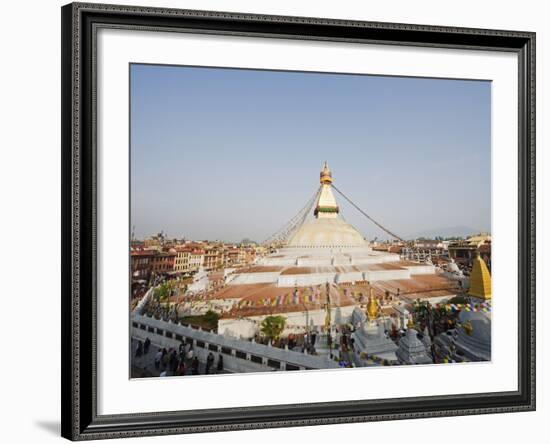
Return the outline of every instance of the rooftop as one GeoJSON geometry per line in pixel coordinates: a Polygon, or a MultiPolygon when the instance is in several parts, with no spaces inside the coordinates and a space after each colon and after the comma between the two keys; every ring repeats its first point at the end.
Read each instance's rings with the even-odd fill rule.
{"type": "MultiPolygon", "coordinates": [[[[222,318],[229,318],[298,312],[303,312],[306,310],[319,310],[323,309],[326,302],[326,294],[324,288],[320,292],[316,292],[316,289],[311,287],[299,288],[299,299],[297,304],[293,297],[295,287],[277,287],[270,285],[260,286],[260,284],[253,284],[257,288],[251,289],[252,285],[241,285],[241,291],[246,291],[246,296],[238,303],[243,305],[223,314],[222,318]],[[316,293],[317,297],[313,298],[316,293]],[[282,303],[278,303],[281,299],[282,303]]],[[[330,291],[331,307],[342,307],[355,305],[354,299],[350,296],[346,295],[342,289],[331,286],[330,291]]]]}
{"type": "Polygon", "coordinates": [[[384,281],[377,281],[372,284],[374,288],[379,289],[383,294],[387,291],[394,295],[398,293],[405,298],[410,298],[412,295],[414,300],[419,294],[426,295],[430,292],[430,296],[435,296],[434,292],[444,292],[444,294],[456,294],[456,288],[455,283],[442,276],[436,275],[414,275],[409,279],[404,279],[384,281]]]}

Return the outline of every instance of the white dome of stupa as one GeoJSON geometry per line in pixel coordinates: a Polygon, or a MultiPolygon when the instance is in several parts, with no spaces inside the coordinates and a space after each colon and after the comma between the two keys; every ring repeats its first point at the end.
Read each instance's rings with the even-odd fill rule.
{"type": "Polygon", "coordinates": [[[318,218],[303,224],[288,240],[288,247],[314,247],[318,248],[333,247],[368,247],[368,243],[358,231],[352,226],[339,218],[318,218]]]}

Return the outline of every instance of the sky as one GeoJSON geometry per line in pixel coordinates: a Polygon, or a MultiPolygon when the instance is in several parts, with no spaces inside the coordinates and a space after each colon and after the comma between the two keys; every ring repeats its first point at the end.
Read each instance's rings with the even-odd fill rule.
{"type": "MultiPolygon", "coordinates": [[[[143,238],[163,230],[169,237],[236,242],[246,238],[262,242],[300,211],[319,187],[319,173],[324,161],[328,162],[336,186],[375,220],[402,237],[412,237],[422,233],[471,230],[491,232],[491,82],[481,81],[194,67],[132,64],[130,69],[131,147],[131,221],[137,238],[143,238]]],[[[388,239],[387,235],[335,193],[342,217],[369,239],[388,239]]]]}

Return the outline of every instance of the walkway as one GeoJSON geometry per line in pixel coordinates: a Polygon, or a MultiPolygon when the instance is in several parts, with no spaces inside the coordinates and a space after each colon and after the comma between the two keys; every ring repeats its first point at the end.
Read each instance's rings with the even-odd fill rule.
{"type": "MultiPolygon", "coordinates": [[[[132,338],[131,349],[131,378],[150,377],[156,377],[160,376],[160,371],[155,368],[154,362],[155,356],[159,348],[151,343],[151,345],[148,353],[144,354],[140,357],[136,357],[135,353],[137,346],[137,341],[132,338]]],[[[186,359],[186,371],[185,375],[192,375],[191,370],[191,359],[186,359]]],[[[199,375],[205,375],[206,364],[199,361],[199,375]]],[[[218,374],[215,367],[217,363],[218,357],[216,353],[214,353],[215,358],[214,365],[209,374],[218,374]]],[[[229,372],[225,370],[219,373],[227,374],[229,372]]],[[[173,374],[169,371],[167,376],[173,376],[173,374]]]]}

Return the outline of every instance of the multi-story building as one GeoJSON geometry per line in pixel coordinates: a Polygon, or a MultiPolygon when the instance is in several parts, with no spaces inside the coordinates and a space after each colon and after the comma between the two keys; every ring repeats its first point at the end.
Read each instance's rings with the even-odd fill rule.
{"type": "Polygon", "coordinates": [[[237,266],[240,265],[240,260],[241,250],[242,249],[235,246],[230,246],[224,250],[224,266],[227,267],[237,266]]]}
{"type": "Polygon", "coordinates": [[[151,257],[151,271],[157,274],[166,273],[174,271],[174,266],[176,255],[175,251],[164,252],[166,251],[160,251],[151,257]]]}
{"type": "Polygon", "coordinates": [[[156,251],[139,249],[131,250],[131,268],[132,278],[135,280],[148,280],[151,274],[152,270],[152,259],[157,253],[156,251]]]}
{"type": "Polygon", "coordinates": [[[222,268],[224,265],[224,255],[223,248],[215,246],[217,247],[211,247],[206,249],[204,255],[204,262],[203,264],[205,269],[209,271],[212,270],[216,270],[222,268]]]}
{"type": "Polygon", "coordinates": [[[483,233],[464,240],[454,241],[449,244],[448,248],[449,252],[449,256],[457,262],[461,263],[470,264],[475,256],[476,252],[479,252],[487,263],[490,263],[491,253],[491,236],[483,233]]]}
{"type": "Polygon", "coordinates": [[[244,248],[241,248],[241,250],[239,256],[239,263],[242,265],[247,265],[253,262],[255,259],[257,255],[257,249],[254,247],[248,247],[244,248]]]}
{"type": "Polygon", "coordinates": [[[188,273],[197,271],[203,265],[204,257],[204,250],[196,247],[190,246],[177,246],[173,249],[176,254],[174,264],[174,271],[182,273],[188,273]]]}
{"type": "Polygon", "coordinates": [[[185,273],[189,271],[189,260],[191,252],[190,248],[183,246],[176,246],[174,249],[176,253],[174,264],[174,271],[181,273],[185,273]]]}
{"type": "Polygon", "coordinates": [[[225,267],[239,267],[247,265],[251,263],[255,259],[256,255],[256,248],[252,246],[237,245],[230,245],[226,246],[223,252],[224,256],[223,261],[225,267]]]}
{"type": "Polygon", "coordinates": [[[190,255],[189,262],[189,267],[191,271],[197,271],[204,264],[205,252],[203,249],[198,248],[193,250],[192,251],[190,255]]]}

